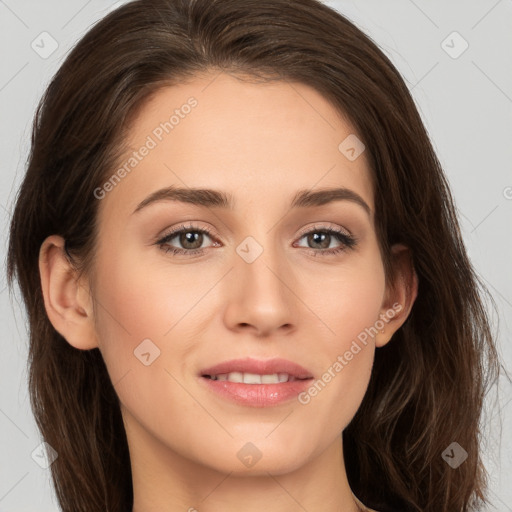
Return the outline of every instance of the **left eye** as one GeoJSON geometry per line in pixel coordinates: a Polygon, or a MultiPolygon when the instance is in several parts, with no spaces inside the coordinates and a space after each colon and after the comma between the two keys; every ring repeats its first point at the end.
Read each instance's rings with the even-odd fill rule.
{"type": "Polygon", "coordinates": [[[302,235],[300,239],[307,237],[307,243],[310,243],[320,245],[319,249],[323,250],[328,249],[336,249],[330,247],[331,241],[337,241],[341,244],[342,248],[349,248],[353,246],[356,241],[349,235],[340,231],[329,229],[316,229],[302,235]]]}

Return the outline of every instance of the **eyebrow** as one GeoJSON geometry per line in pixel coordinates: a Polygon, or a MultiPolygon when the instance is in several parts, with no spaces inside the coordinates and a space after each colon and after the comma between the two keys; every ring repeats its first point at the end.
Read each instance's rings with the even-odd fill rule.
{"type": "MultiPolygon", "coordinates": [[[[219,190],[199,188],[182,188],[174,186],[163,188],[152,193],[138,204],[133,214],[141,210],[151,204],[164,201],[176,201],[211,208],[217,208],[233,210],[235,206],[235,201],[232,195],[219,190]]],[[[292,199],[290,209],[297,208],[318,207],[336,201],[347,200],[355,203],[359,205],[365,210],[368,215],[371,215],[371,209],[361,196],[352,190],[342,187],[338,188],[327,188],[314,191],[308,190],[299,190],[292,199]]]]}

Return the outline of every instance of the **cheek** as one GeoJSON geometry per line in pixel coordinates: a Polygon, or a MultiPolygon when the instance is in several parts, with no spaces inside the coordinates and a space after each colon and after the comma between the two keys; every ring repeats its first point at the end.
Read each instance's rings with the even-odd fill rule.
{"type": "MultiPolygon", "coordinates": [[[[379,317],[385,294],[385,283],[384,268],[376,250],[368,253],[368,257],[354,258],[347,266],[342,266],[334,273],[316,276],[317,287],[313,287],[312,282],[304,283],[304,289],[313,290],[308,293],[308,301],[314,305],[314,310],[325,325],[329,327],[329,333],[323,339],[338,350],[346,349],[359,334],[375,324],[379,317]]],[[[311,281],[311,277],[306,278],[311,281]]]]}
{"type": "Polygon", "coordinates": [[[355,414],[362,401],[370,379],[374,356],[374,337],[385,291],[385,280],[383,266],[376,257],[365,262],[357,268],[353,268],[344,273],[335,281],[328,281],[319,297],[323,316],[319,315],[332,332],[319,339],[316,349],[322,352],[323,372],[313,384],[299,400],[322,425],[331,427],[333,432],[345,428],[355,414]]]}
{"type": "Polygon", "coordinates": [[[370,275],[367,274],[356,279],[344,283],[343,287],[338,293],[338,300],[336,306],[337,315],[333,315],[335,324],[336,338],[340,344],[340,348],[343,348],[347,342],[357,338],[361,333],[375,324],[379,317],[383,300],[384,290],[384,278],[377,273],[370,275]]]}
{"type": "Polygon", "coordinates": [[[147,352],[151,361],[156,360],[164,350],[164,342],[169,336],[165,336],[183,314],[183,295],[175,292],[182,287],[178,282],[165,283],[165,278],[161,277],[145,264],[138,263],[129,250],[117,251],[104,250],[98,259],[98,268],[94,294],[96,303],[95,313],[96,327],[100,348],[113,382],[122,377],[127,371],[144,366],[144,359],[148,360],[147,352]]]}
{"type": "Polygon", "coordinates": [[[169,410],[184,410],[195,405],[190,403],[173,376],[180,378],[181,362],[186,361],[192,344],[183,329],[194,313],[193,306],[204,292],[198,282],[197,286],[175,272],[172,280],[159,268],[155,268],[147,263],[140,265],[140,256],[136,256],[128,251],[116,253],[116,257],[107,257],[103,252],[95,287],[96,309],[96,328],[101,352],[111,380],[122,405],[143,425],[148,418],[156,425],[165,425],[169,418],[169,410]],[[166,401],[166,407],[154,407],[164,397],[166,401]]]}
{"type": "Polygon", "coordinates": [[[170,274],[165,264],[155,264],[152,260],[141,263],[140,253],[136,254],[127,250],[113,258],[106,257],[102,260],[96,287],[96,295],[100,304],[98,311],[100,339],[108,343],[113,342],[112,334],[116,333],[115,339],[126,339],[133,348],[145,338],[157,340],[161,343],[171,337],[174,328],[194,306],[207,289],[207,284],[196,276],[196,281],[190,281],[191,273],[176,271],[170,274]]]}

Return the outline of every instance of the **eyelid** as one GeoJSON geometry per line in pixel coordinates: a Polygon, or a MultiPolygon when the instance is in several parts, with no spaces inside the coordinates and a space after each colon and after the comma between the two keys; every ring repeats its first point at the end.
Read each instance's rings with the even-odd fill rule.
{"type": "Polygon", "coordinates": [[[157,236],[154,243],[161,243],[161,241],[167,238],[178,234],[183,231],[192,231],[205,232],[209,237],[213,239],[217,239],[217,237],[214,233],[212,229],[206,226],[201,226],[190,223],[188,225],[185,223],[180,224],[180,225],[170,229],[162,234],[157,236]]]}
{"type": "Polygon", "coordinates": [[[298,235],[298,238],[300,238],[307,234],[310,234],[311,232],[318,231],[331,230],[343,233],[344,234],[349,237],[354,237],[354,235],[347,229],[341,226],[336,225],[332,223],[327,222],[326,224],[318,226],[316,222],[313,226],[309,226],[301,230],[298,235]]]}

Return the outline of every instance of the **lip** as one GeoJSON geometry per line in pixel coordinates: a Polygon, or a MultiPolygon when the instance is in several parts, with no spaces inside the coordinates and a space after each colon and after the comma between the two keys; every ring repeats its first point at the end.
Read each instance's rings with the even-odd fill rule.
{"type": "Polygon", "coordinates": [[[200,382],[210,391],[231,402],[250,407],[267,407],[281,404],[294,398],[308,387],[313,379],[312,374],[303,367],[291,361],[278,358],[267,360],[258,360],[249,358],[226,361],[200,371],[199,378],[200,382]],[[209,375],[215,375],[232,372],[254,373],[261,375],[279,373],[286,373],[300,380],[275,384],[248,384],[214,380],[204,376],[209,375]]]}
{"type": "Polygon", "coordinates": [[[259,360],[248,357],[243,359],[237,359],[223,362],[214,366],[205,369],[200,372],[200,376],[209,375],[215,375],[235,372],[252,373],[262,375],[278,373],[286,373],[296,378],[300,379],[313,378],[312,373],[298,364],[291,361],[279,358],[264,360],[259,360]]]}

